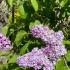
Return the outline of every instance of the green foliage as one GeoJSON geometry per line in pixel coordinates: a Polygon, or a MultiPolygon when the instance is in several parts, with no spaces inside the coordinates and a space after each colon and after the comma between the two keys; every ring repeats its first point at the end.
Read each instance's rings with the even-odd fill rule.
{"type": "Polygon", "coordinates": [[[31,41],[28,41],[20,50],[20,55],[22,55],[27,51],[28,47],[29,46],[31,41]]]}
{"type": "Polygon", "coordinates": [[[40,21],[36,20],[34,21],[36,22],[30,22],[29,29],[31,30],[34,25],[36,25],[40,24],[40,21]]]}
{"type": "Polygon", "coordinates": [[[35,0],[31,0],[32,7],[33,7],[35,11],[38,11],[38,2],[35,0]]]}
{"type": "Polygon", "coordinates": [[[18,47],[20,45],[23,38],[27,33],[25,32],[27,31],[22,30],[18,31],[18,33],[16,34],[16,38],[15,38],[14,42],[18,47]]]}
{"type": "Polygon", "coordinates": [[[18,56],[15,54],[11,56],[11,59],[10,57],[8,63],[15,63],[18,56]]]}
{"type": "Polygon", "coordinates": [[[7,0],[7,4],[8,3],[11,8],[13,4],[13,2],[14,0],[7,0]]]}
{"type": "Polygon", "coordinates": [[[67,0],[62,0],[60,4],[61,7],[65,7],[63,6],[69,1],[67,0]]]}
{"type": "Polygon", "coordinates": [[[6,36],[7,35],[9,26],[7,25],[5,26],[3,26],[2,29],[2,33],[6,36]]]}
{"type": "Polygon", "coordinates": [[[70,41],[68,40],[64,40],[63,43],[69,45],[70,45],[70,41]]]}
{"type": "Polygon", "coordinates": [[[55,67],[55,70],[67,70],[67,66],[66,68],[63,57],[62,59],[58,60],[55,67]]]}
{"type": "Polygon", "coordinates": [[[27,15],[27,13],[26,13],[23,5],[21,5],[18,7],[18,11],[21,18],[26,19],[27,15]]]}
{"type": "Polygon", "coordinates": [[[70,61],[70,49],[67,53],[66,57],[67,61],[70,61]]]}

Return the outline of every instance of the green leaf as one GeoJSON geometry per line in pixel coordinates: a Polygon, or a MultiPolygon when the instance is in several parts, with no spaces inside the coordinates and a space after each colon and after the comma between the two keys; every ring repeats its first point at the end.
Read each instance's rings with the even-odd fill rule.
{"type": "Polygon", "coordinates": [[[20,45],[23,38],[27,33],[26,31],[22,30],[20,30],[17,34],[14,42],[18,47],[20,45]]]}
{"type": "Polygon", "coordinates": [[[70,5],[68,5],[67,14],[69,17],[70,15],[70,5]]]}
{"type": "Polygon", "coordinates": [[[25,53],[31,41],[29,41],[20,49],[20,53],[21,55],[25,53]]]}
{"type": "Polygon", "coordinates": [[[67,54],[66,57],[67,61],[70,61],[70,49],[68,52],[67,50],[67,54]]]}
{"type": "Polygon", "coordinates": [[[64,40],[63,43],[69,45],[70,45],[70,41],[68,40],[64,40]]]}
{"type": "Polygon", "coordinates": [[[42,1],[45,2],[45,0],[42,1]]]}
{"type": "Polygon", "coordinates": [[[59,3],[59,0],[56,0],[55,3],[59,3]]]}
{"type": "Polygon", "coordinates": [[[9,62],[7,63],[15,63],[18,56],[15,54],[14,53],[10,59],[9,57],[9,62]]]}
{"type": "Polygon", "coordinates": [[[8,3],[11,8],[14,0],[7,0],[8,3]]]}
{"type": "Polygon", "coordinates": [[[67,15],[70,16],[70,12],[67,12],[67,15]]]}
{"type": "Polygon", "coordinates": [[[3,26],[2,28],[2,32],[6,37],[8,30],[9,26],[7,25],[5,26],[3,26]]]}
{"type": "Polygon", "coordinates": [[[27,15],[27,13],[26,13],[23,5],[21,5],[18,7],[18,11],[19,13],[21,18],[26,19],[27,15]]]}
{"type": "Polygon", "coordinates": [[[32,7],[33,7],[35,11],[38,11],[38,4],[36,0],[31,0],[32,7]]]}
{"type": "Polygon", "coordinates": [[[14,29],[12,28],[10,28],[10,32],[9,35],[13,34],[14,33],[14,29]]]}
{"type": "Polygon", "coordinates": [[[35,20],[35,22],[30,22],[29,29],[31,30],[34,25],[36,25],[40,24],[40,21],[39,20],[35,20]]]}
{"type": "Polygon", "coordinates": [[[19,4],[20,6],[20,2],[22,1],[18,0],[16,2],[18,7],[19,4]]]}
{"type": "Polygon", "coordinates": [[[67,70],[67,66],[66,68],[63,57],[62,59],[58,60],[55,66],[55,69],[53,70],[67,70]]]}
{"type": "Polygon", "coordinates": [[[61,7],[64,7],[67,2],[69,1],[67,0],[62,0],[60,4],[61,7]]]}

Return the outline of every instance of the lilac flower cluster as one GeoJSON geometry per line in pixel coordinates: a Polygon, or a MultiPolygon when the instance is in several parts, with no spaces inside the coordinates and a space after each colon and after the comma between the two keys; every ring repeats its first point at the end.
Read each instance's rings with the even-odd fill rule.
{"type": "Polygon", "coordinates": [[[63,38],[64,38],[62,31],[55,32],[52,30],[48,28],[50,27],[46,26],[40,25],[37,25],[33,26],[33,27],[31,31],[33,36],[37,38],[40,38],[45,44],[45,48],[40,48],[42,49],[35,48],[30,52],[24,55],[17,58],[17,63],[19,66],[26,67],[32,67],[36,70],[38,70],[42,68],[44,69],[42,70],[53,70],[54,66],[54,63],[56,63],[56,60],[60,57],[66,54],[66,50],[65,47],[62,42],[63,42],[63,38]]]}
{"type": "Polygon", "coordinates": [[[5,50],[3,51],[8,50],[12,48],[10,42],[11,41],[7,38],[1,33],[0,34],[0,51],[1,51],[5,50]]]}
{"type": "Polygon", "coordinates": [[[45,48],[42,48],[43,53],[45,53],[52,62],[56,61],[59,57],[66,54],[66,50],[65,47],[62,42],[63,42],[64,35],[63,35],[62,31],[55,32],[52,30],[48,28],[50,27],[41,25],[37,25],[33,27],[32,30],[32,35],[37,38],[39,38],[44,42],[45,42],[46,45],[45,48]]]}
{"type": "Polygon", "coordinates": [[[37,25],[33,27],[31,33],[32,31],[32,35],[37,38],[41,38],[43,41],[43,42],[51,44],[54,44],[55,42],[57,43],[63,41],[64,36],[62,32],[63,31],[54,32],[54,31],[49,29],[48,26],[38,25],[37,25]],[[59,42],[56,42],[57,40],[59,42]]]}
{"type": "Polygon", "coordinates": [[[53,65],[49,60],[46,55],[45,55],[41,49],[36,48],[35,47],[32,51],[22,56],[17,58],[17,64],[19,64],[19,66],[26,67],[32,67],[36,70],[43,68],[43,70],[53,70],[53,65]]]}

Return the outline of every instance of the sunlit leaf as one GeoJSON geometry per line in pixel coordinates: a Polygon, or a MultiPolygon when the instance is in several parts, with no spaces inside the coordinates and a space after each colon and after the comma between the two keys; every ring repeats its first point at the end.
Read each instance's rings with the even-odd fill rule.
{"type": "Polygon", "coordinates": [[[66,57],[67,61],[70,61],[70,49],[67,53],[66,57]]]}
{"type": "Polygon", "coordinates": [[[29,41],[21,48],[20,53],[20,54],[24,54],[26,51],[30,43],[30,41],[29,41]]]}
{"type": "Polygon", "coordinates": [[[62,0],[60,4],[61,7],[65,7],[63,6],[69,1],[67,0],[62,0]]]}
{"type": "Polygon", "coordinates": [[[39,20],[35,20],[35,22],[30,22],[29,29],[31,30],[34,25],[36,25],[40,24],[40,21],[39,20]]]}
{"type": "Polygon", "coordinates": [[[26,19],[27,15],[27,13],[26,13],[23,5],[22,4],[18,7],[18,11],[21,18],[26,19]]]}
{"type": "Polygon", "coordinates": [[[58,60],[55,66],[55,69],[53,70],[67,70],[67,66],[66,68],[63,57],[62,59],[58,60]]]}
{"type": "Polygon", "coordinates": [[[15,54],[13,54],[9,60],[8,64],[9,63],[15,63],[17,58],[17,55],[15,54]]]}
{"type": "Polygon", "coordinates": [[[6,37],[8,30],[9,26],[7,25],[5,26],[3,26],[2,28],[2,32],[6,37]]]}
{"type": "Polygon", "coordinates": [[[27,34],[26,31],[22,30],[18,31],[18,32],[16,36],[15,41],[14,41],[17,46],[19,46],[21,42],[21,41],[26,34],[27,34]]]}
{"type": "Polygon", "coordinates": [[[45,2],[45,0],[42,1],[45,2]]]}
{"type": "Polygon", "coordinates": [[[70,41],[68,40],[64,40],[63,43],[69,45],[70,45],[70,41]]]}
{"type": "Polygon", "coordinates": [[[15,0],[7,0],[7,1],[10,7],[11,6],[12,8],[13,1],[15,0]]]}
{"type": "Polygon", "coordinates": [[[32,7],[33,7],[35,11],[38,11],[38,2],[35,0],[31,0],[32,7]]]}

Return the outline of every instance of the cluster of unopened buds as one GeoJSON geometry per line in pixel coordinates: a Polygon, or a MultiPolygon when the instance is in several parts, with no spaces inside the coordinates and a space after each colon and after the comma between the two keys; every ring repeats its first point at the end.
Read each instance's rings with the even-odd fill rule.
{"type": "Polygon", "coordinates": [[[53,30],[49,29],[49,27],[48,26],[40,25],[36,25],[34,26],[33,26],[31,31],[33,36],[36,38],[40,38],[45,44],[45,47],[40,49],[36,48],[35,48],[30,52],[26,53],[26,54],[21,56],[17,58],[17,61],[16,61],[19,66],[24,67],[32,67],[36,70],[42,69],[45,70],[53,70],[54,69],[54,65],[59,58],[67,53],[64,45],[63,44],[63,40],[64,36],[62,32],[63,31],[54,32],[53,30]]]}

